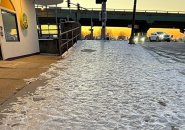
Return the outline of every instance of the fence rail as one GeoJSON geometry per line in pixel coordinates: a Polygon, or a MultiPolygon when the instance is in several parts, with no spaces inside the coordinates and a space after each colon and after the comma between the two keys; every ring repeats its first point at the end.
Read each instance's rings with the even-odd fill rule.
{"type": "Polygon", "coordinates": [[[81,27],[76,27],[76,28],[60,33],[59,40],[59,55],[62,55],[66,50],[67,52],[69,48],[75,44],[80,37],[81,35],[81,27]]]}

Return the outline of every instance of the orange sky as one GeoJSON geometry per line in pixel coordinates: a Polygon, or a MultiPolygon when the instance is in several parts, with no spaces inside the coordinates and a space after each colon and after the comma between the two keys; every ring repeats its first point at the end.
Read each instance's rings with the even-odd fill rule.
{"type": "MultiPolygon", "coordinates": [[[[120,34],[121,33],[128,37],[130,36],[131,30],[130,28],[120,27],[107,27],[107,32],[113,36],[119,36],[120,34]]],[[[185,36],[182,33],[181,34],[179,29],[167,29],[155,28],[151,28],[150,30],[149,28],[147,35],[149,36],[152,32],[161,31],[174,36],[174,38],[179,38],[185,36]]],[[[90,33],[89,28],[90,30],[90,27],[84,26],[82,28],[82,32],[85,36],[86,35],[90,33]]],[[[95,36],[99,36],[101,31],[101,27],[95,27],[93,28],[94,30],[94,34],[95,36]]]]}
{"type": "MultiPolygon", "coordinates": [[[[109,35],[111,36],[115,36],[115,37],[120,35],[121,34],[125,36],[129,37],[131,33],[131,29],[130,28],[122,27],[107,27],[107,33],[111,34],[109,35]]],[[[184,34],[180,33],[180,30],[178,29],[168,29],[156,28],[152,28],[148,30],[147,34],[149,37],[151,33],[154,32],[161,31],[174,36],[174,38],[178,38],[177,39],[185,36],[184,34]]],[[[90,30],[89,32],[90,27],[86,26],[82,26],[82,33],[84,36],[90,34],[90,30]]],[[[94,29],[94,36],[100,36],[101,32],[101,27],[96,27],[92,28],[94,29]]],[[[46,33],[47,35],[48,31],[48,25],[42,25],[42,29],[44,29],[43,31],[44,35],[46,33]]],[[[51,34],[55,34],[58,33],[54,30],[50,30],[49,33],[51,34]]],[[[56,29],[56,26],[52,25],[50,25],[49,28],[52,29],[56,29]]]]}
{"type": "MultiPolygon", "coordinates": [[[[172,11],[185,11],[184,4],[185,6],[185,0],[138,0],[137,3],[137,10],[155,10],[172,11]]],[[[107,8],[110,9],[132,9],[134,0],[107,0],[107,8]]],[[[101,5],[95,3],[95,0],[71,0],[71,2],[75,3],[79,3],[82,7],[89,8],[101,8],[101,5]]],[[[176,38],[182,37],[182,35],[178,29],[153,29],[153,28],[148,31],[148,35],[152,32],[158,31],[162,31],[172,35],[176,38]]],[[[109,31],[110,29],[112,33],[116,36],[121,32],[124,32],[128,37],[130,34],[130,29],[126,28],[108,28],[109,31]]],[[[89,29],[90,27],[83,27],[82,32],[86,34],[90,34],[89,29]]],[[[96,27],[94,28],[95,32],[95,35],[98,35],[99,31],[100,33],[100,28],[96,27]]],[[[65,7],[67,7],[67,3],[65,2],[60,5],[60,6],[65,7]]]]}

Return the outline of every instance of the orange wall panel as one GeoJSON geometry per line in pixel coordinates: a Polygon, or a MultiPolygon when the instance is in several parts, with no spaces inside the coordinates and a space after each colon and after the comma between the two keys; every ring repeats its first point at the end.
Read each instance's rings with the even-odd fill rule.
{"type": "Polygon", "coordinates": [[[12,0],[2,0],[0,4],[0,6],[8,9],[11,10],[15,11],[15,9],[11,1],[12,0]]]}

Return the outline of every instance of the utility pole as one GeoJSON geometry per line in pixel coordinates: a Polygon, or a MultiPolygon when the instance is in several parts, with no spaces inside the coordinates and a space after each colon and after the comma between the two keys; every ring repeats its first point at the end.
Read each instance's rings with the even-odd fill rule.
{"type": "Polygon", "coordinates": [[[106,5],[106,0],[104,0],[102,3],[102,9],[101,13],[102,19],[102,24],[101,37],[102,40],[106,40],[106,24],[107,18],[106,5]]]}
{"type": "Polygon", "coordinates": [[[102,18],[100,18],[102,22],[102,26],[101,35],[101,39],[104,40],[106,39],[106,24],[107,18],[106,5],[107,0],[96,0],[96,4],[102,4],[102,8],[101,15],[100,17],[102,18]]]}
{"type": "Polygon", "coordinates": [[[76,22],[78,22],[78,12],[80,11],[80,7],[81,8],[79,3],[76,4],[77,8],[76,13],[75,12],[76,18],[76,22]]]}
{"type": "Polygon", "coordinates": [[[91,32],[90,36],[91,40],[93,40],[93,36],[94,38],[93,33],[93,22],[92,15],[92,11],[91,14],[91,25],[90,32],[91,32]]]}
{"type": "Polygon", "coordinates": [[[132,22],[132,26],[131,35],[129,40],[129,44],[135,44],[134,40],[135,26],[135,22],[136,10],[137,0],[134,0],[133,14],[132,22]]]}
{"type": "Polygon", "coordinates": [[[67,2],[67,6],[69,9],[69,14],[67,16],[67,21],[69,21],[69,17],[71,12],[70,8],[71,6],[71,1],[69,0],[65,1],[67,2]]]}

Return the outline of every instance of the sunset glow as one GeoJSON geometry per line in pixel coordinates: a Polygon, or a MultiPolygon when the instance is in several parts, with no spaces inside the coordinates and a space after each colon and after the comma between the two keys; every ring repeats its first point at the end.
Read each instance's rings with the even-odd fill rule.
{"type": "MultiPolygon", "coordinates": [[[[151,10],[170,11],[177,11],[175,12],[181,11],[185,11],[185,10],[184,6],[185,2],[184,0],[175,0],[177,1],[171,0],[138,0],[137,5],[137,10],[151,10]]],[[[108,0],[107,2],[107,6],[108,10],[111,9],[132,9],[133,7],[133,0],[108,0]]],[[[169,34],[174,36],[174,38],[178,38],[183,36],[182,32],[181,34],[179,30],[180,29],[170,29],[152,28],[148,31],[147,35],[149,36],[152,32],[159,31],[165,32],[169,34]]],[[[80,5],[86,8],[101,8],[101,5],[97,5],[95,2],[95,0],[70,0],[74,3],[80,3],[80,5]]],[[[113,35],[113,36],[117,36],[121,33],[123,33],[127,36],[130,36],[130,29],[121,27],[122,28],[114,27],[108,27],[107,29],[108,33],[110,30],[111,32],[113,35]]],[[[82,33],[86,35],[90,33],[89,29],[91,28],[89,27],[83,27],[82,29],[82,33]]],[[[99,35],[100,31],[100,27],[94,27],[94,35],[97,36],[99,35]]],[[[65,1],[64,3],[60,5],[62,7],[66,7],[67,5],[65,1]]]]}
{"type": "MultiPolygon", "coordinates": [[[[107,27],[107,34],[108,32],[111,36],[115,36],[115,37],[120,35],[121,34],[128,37],[130,36],[131,30],[130,28],[122,27],[107,27]]],[[[149,37],[152,32],[161,31],[171,35],[173,35],[173,37],[178,39],[179,38],[183,37],[185,35],[181,33],[179,29],[168,29],[156,28],[152,28],[148,30],[147,35],[147,37],[148,35],[149,37]]],[[[90,27],[84,26],[82,28],[82,33],[84,36],[90,34],[90,30],[89,32],[90,27]]],[[[101,31],[101,27],[94,27],[94,36],[98,36],[102,33],[100,33],[101,31]]]]}

